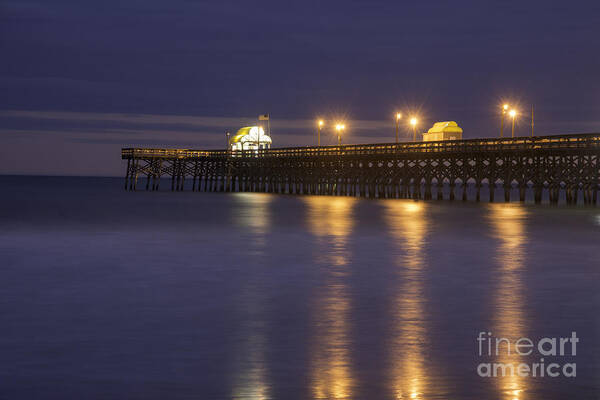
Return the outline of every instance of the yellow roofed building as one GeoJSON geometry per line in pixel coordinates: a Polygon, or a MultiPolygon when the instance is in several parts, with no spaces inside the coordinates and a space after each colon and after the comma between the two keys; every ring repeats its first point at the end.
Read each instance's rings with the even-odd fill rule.
{"type": "Polygon", "coordinates": [[[463,131],[454,121],[443,121],[434,123],[433,127],[429,129],[427,133],[423,133],[423,142],[432,141],[455,140],[461,140],[463,131]]]}
{"type": "Polygon", "coordinates": [[[272,141],[270,136],[265,133],[262,127],[254,126],[244,127],[238,130],[236,134],[230,139],[229,144],[232,151],[245,150],[250,150],[267,149],[271,147],[272,141]]]}

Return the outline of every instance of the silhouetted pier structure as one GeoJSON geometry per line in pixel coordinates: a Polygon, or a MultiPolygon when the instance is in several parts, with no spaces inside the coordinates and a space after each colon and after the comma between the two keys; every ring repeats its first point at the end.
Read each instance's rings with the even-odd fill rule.
{"type": "Polygon", "coordinates": [[[284,148],[252,151],[123,148],[121,157],[127,161],[125,190],[135,190],[141,186],[148,190],[159,190],[161,177],[169,176],[171,190],[183,190],[187,187],[194,191],[251,192],[321,195],[358,196],[373,198],[456,199],[480,201],[484,196],[491,202],[500,189],[505,201],[511,201],[511,194],[523,202],[528,198],[538,204],[543,200],[556,204],[561,197],[568,205],[579,202],[596,205],[600,183],[600,133],[495,139],[491,138],[450,141],[284,148]],[[467,184],[475,190],[466,190],[467,184]]]}

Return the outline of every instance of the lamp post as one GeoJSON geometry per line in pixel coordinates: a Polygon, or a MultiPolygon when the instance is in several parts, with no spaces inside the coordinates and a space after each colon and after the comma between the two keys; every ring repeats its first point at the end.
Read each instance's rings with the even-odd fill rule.
{"type": "Polygon", "coordinates": [[[515,125],[515,118],[517,114],[517,113],[514,109],[510,111],[509,114],[512,119],[512,136],[514,139],[515,125]]]}
{"type": "Polygon", "coordinates": [[[396,128],[395,135],[396,133],[395,140],[396,138],[396,143],[399,143],[399,122],[402,117],[402,114],[400,113],[396,113],[396,128]]]}
{"type": "Polygon", "coordinates": [[[411,124],[413,128],[413,132],[414,136],[413,137],[413,141],[416,142],[416,130],[417,122],[418,122],[417,118],[413,117],[412,119],[411,117],[410,124],[411,124]]]}
{"type": "Polygon", "coordinates": [[[342,132],[345,128],[345,126],[344,124],[340,124],[338,123],[335,128],[336,128],[337,133],[338,137],[338,146],[341,146],[341,136],[342,132]]]}
{"type": "Polygon", "coordinates": [[[260,141],[261,129],[261,125],[259,124],[257,128],[257,155],[259,154],[260,150],[260,141]]]}
{"type": "Polygon", "coordinates": [[[504,104],[502,107],[501,119],[500,136],[502,139],[503,135],[503,128],[505,115],[509,107],[509,105],[508,104],[504,104]]]}
{"type": "Polygon", "coordinates": [[[317,125],[318,141],[318,146],[320,146],[320,138],[321,130],[324,124],[324,122],[323,120],[319,120],[317,125]]]}

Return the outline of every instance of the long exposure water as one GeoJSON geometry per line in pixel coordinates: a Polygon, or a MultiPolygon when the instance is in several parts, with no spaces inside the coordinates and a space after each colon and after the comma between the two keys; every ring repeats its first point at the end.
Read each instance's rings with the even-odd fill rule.
{"type": "Polygon", "coordinates": [[[435,399],[599,399],[600,387],[600,208],[399,200],[367,200],[345,197],[292,196],[251,193],[123,192],[121,179],[82,178],[0,177],[1,196],[0,221],[0,399],[435,399]],[[515,340],[578,336],[576,355],[569,354],[543,357],[537,350],[527,357],[501,347],[498,355],[489,356],[479,334],[515,340]],[[479,376],[480,363],[542,363],[576,363],[576,376],[479,376]]]}

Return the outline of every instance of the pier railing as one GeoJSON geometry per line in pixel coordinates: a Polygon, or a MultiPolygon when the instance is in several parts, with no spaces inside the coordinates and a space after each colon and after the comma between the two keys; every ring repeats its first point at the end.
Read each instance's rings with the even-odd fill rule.
{"type": "Polygon", "coordinates": [[[211,157],[302,157],[336,155],[402,154],[410,153],[495,152],[536,150],[541,149],[600,149],[600,133],[578,134],[507,138],[489,138],[446,141],[364,144],[333,146],[296,147],[239,151],[217,150],[172,149],[144,148],[122,148],[122,159],[142,158],[187,159],[211,157]]]}

